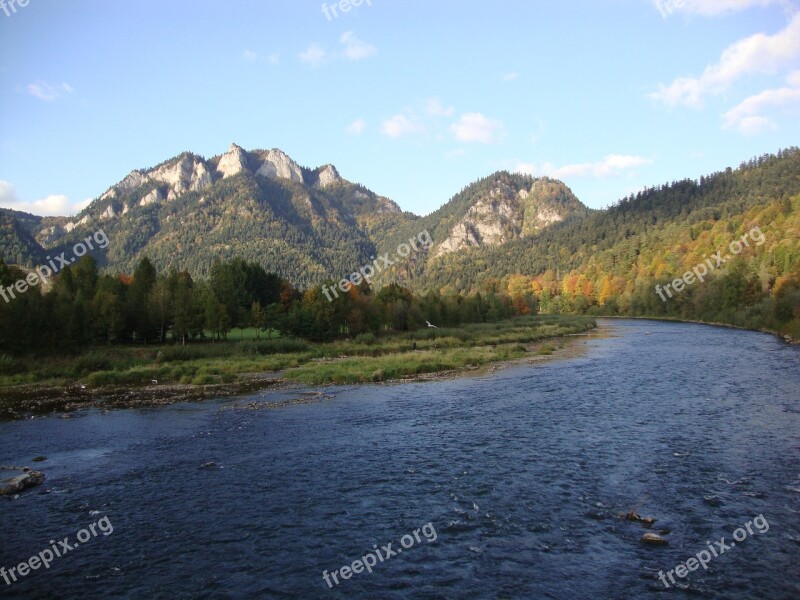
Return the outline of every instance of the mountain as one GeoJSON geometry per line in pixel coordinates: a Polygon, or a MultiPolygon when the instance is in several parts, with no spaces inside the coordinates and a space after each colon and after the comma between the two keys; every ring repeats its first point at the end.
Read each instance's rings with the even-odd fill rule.
{"type": "MultiPolygon", "coordinates": [[[[131,273],[142,257],[149,257],[159,273],[186,269],[195,279],[207,276],[218,259],[247,280],[246,267],[229,259],[242,258],[283,276],[301,289],[344,277],[384,255],[390,258],[372,282],[379,287],[396,282],[417,292],[431,292],[420,302],[447,307],[448,314],[488,309],[484,297],[511,304],[519,315],[532,311],[679,317],[777,331],[800,340],[800,148],[789,148],[695,180],[685,179],[643,190],[604,210],[588,210],[562,182],[501,171],[472,183],[424,218],[400,210],[394,202],[342,177],[331,164],[308,170],[277,149],[246,151],[234,144],[225,154],[208,159],[186,152],[151,169],[136,170],[114,185],[75,218],[42,217],[6,210],[0,212],[3,261],[32,267],[44,256],[70,252],[74,244],[102,227],[110,243],[97,258],[106,271],[131,273]],[[431,242],[401,254],[401,247],[425,231],[431,242]]],[[[297,326],[327,322],[334,332],[349,328],[348,320],[331,324],[331,307],[325,301],[318,312],[296,322],[297,326]]],[[[246,322],[250,304],[231,303],[227,314],[231,322],[246,322]]],[[[403,296],[404,290],[387,287],[385,297],[403,296]]],[[[17,276],[0,262],[0,270],[10,282],[17,276]]],[[[310,289],[309,302],[324,292],[310,289]]],[[[181,282],[177,274],[161,281],[181,282]]]]}
{"type": "MultiPolygon", "coordinates": [[[[188,270],[196,276],[206,276],[214,261],[238,257],[257,262],[303,288],[330,278],[338,280],[426,229],[434,235],[433,257],[473,247],[493,247],[530,236],[570,216],[589,212],[562,182],[500,172],[469,185],[437,211],[423,218],[403,211],[389,199],[343,178],[331,163],[314,169],[303,167],[279,149],[247,151],[234,143],[226,153],[207,159],[188,151],[148,169],[137,169],[112,186],[74,218],[57,217],[45,218],[3,210],[2,256],[6,262],[33,267],[45,253],[69,251],[74,244],[102,227],[111,242],[105,252],[96,258],[103,269],[130,273],[140,258],[147,255],[159,270],[188,270]]],[[[378,275],[378,285],[396,276],[410,286],[427,264],[427,256],[378,275]]]]}
{"type": "Polygon", "coordinates": [[[586,216],[589,211],[562,182],[544,178],[538,179],[505,172],[501,172],[473,184],[444,207],[432,215],[437,233],[442,232],[444,238],[439,244],[433,256],[440,256],[473,247],[496,247],[518,239],[527,238],[572,215],[586,216]]]}
{"type": "Polygon", "coordinates": [[[313,169],[302,167],[279,149],[247,151],[234,144],[226,153],[207,160],[188,151],[149,169],[137,169],[115,184],[73,219],[60,218],[43,219],[4,211],[8,223],[3,234],[3,256],[7,261],[32,266],[38,259],[37,249],[17,230],[31,232],[42,251],[68,250],[79,240],[102,228],[111,241],[105,253],[98,257],[101,267],[116,271],[130,272],[141,257],[147,255],[159,269],[187,270],[199,276],[206,275],[215,260],[237,256],[257,262],[302,286],[349,272],[365,262],[377,250],[367,234],[369,224],[391,215],[398,222],[408,219],[394,202],[340,176],[333,164],[313,169]]]}
{"type": "MultiPolygon", "coordinates": [[[[234,144],[226,153],[209,159],[187,152],[149,169],[135,170],[104,193],[75,218],[41,217],[5,210],[0,212],[0,244],[5,262],[33,266],[45,255],[70,250],[73,244],[102,227],[111,242],[98,261],[107,271],[131,273],[139,260],[147,255],[159,271],[186,270],[196,277],[206,277],[214,261],[237,257],[256,262],[304,289],[330,279],[337,281],[427,230],[434,243],[384,269],[373,279],[378,288],[393,281],[418,291],[455,292],[492,292],[534,296],[545,309],[583,312],[591,308],[628,314],[662,314],[668,310],[716,318],[699,304],[686,312],[695,291],[685,293],[680,301],[663,306],[653,292],[653,285],[672,281],[734,239],[759,226],[768,239],[762,247],[750,248],[735,260],[739,291],[718,292],[715,298],[748,296],[740,290],[747,288],[776,295],[800,265],[800,150],[792,147],[695,180],[687,179],[645,189],[604,210],[588,210],[562,182],[500,171],[468,185],[431,214],[421,217],[402,211],[394,202],[342,177],[333,165],[305,169],[279,149],[246,151],[234,144]]],[[[732,313],[724,319],[737,323],[732,313]]]]}
{"type": "Polygon", "coordinates": [[[590,211],[554,224],[533,236],[521,237],[500,246],[472,248],[430,260],[424,274],[417,282],[419,288],[477,290],[491,284],[493,280],[517,274],[532,278],[551,271],[553,280],[562,284],[569,275],[584,275],[598,292],[606,276],[622,278],[631,292],[637,283],[671,274],[678,276],[703,258],[694,251],[698,246],[710,254],[743,233],[746,225],[758,225],[771,234],[769,245],[775,245],[776,257],[764,256],[770,276],[764,275],[764,285],[787,272],[800,258],[800,237],[795,225],[798,216],[792,212],[800,190],[800,149],[791,148],[774,155],[765,155],[742,164],[735,170],[730,168],[695,180],[687,179],[647,189],[623,199],[606,210],[590,211]]]}
{"type": "Polygon", "coordinates": [[[425,262],[401,262],[380,274],[376,279],[379,284],[391,281],[418,288],[424,287],[425,273],[437,264],[447,264],[446,257],[477,254],[493,251],[501,253],[509,243],[529,240],[557,223],[585,218],[593,212],[580,202],[563,182],[544,177],[540,178],[500,171],[468,185],[437,210],[427,216],[396,224],[381,240],[380,247],[390,250],[422,231],[429,231],[434,242],[425,262]]]}
{"type": "Polygon", "coordinates": [[[41,227],[44,218],[27,213],[6,209],[0,209],[0,254],[6,263],[32,266],[40,263],[44,257],[44,250],[34,237],[33,232],[41,227]]]}

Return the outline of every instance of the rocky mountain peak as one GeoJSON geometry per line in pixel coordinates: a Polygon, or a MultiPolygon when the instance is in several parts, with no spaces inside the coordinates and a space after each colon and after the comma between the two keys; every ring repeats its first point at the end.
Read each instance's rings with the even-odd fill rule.
{"type": "Polygon", "coordinates": [[[227,152],[221,156],[217,166],[217,171],[224,178],[230,177],[243,171],[247,170],[247,154],[243,148],[233,143],[227,152]]]}
{"type": "Polygon", "coordinates": [[[274,149],[267,151],[258,151],[253,154],[257,155],[262,162],[256,171],[256,174],[272,179],[285,179],[302,183],[304,181],[302,169],[296,162],[280,149],[274,149]]]}
{"type": "Polygon", "coordinates": [[[472,204],[452,228],[448,236],[435,251],[435,257],[473,246],[500,245],[521,237],[532,235],[553,224],[563,220],[568,214],[585,208],[562,182],[545,178],[530,180],[513,180],[497,177],[488,188],[477,194],[472,204]]]}
{"type": "Polygon", "coordinates": [[[343,180],[334,165],[328,164],[323,167],[319,173],[319,181],[318,185],[323,188],[341,181],[343,180]]]}

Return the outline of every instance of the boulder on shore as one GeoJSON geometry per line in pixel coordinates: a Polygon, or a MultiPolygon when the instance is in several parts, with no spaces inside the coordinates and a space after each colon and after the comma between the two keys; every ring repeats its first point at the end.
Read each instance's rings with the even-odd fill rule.
{"type": "Polygon", "coordinates": [[[28,467],[14,467],[0,466],[0,496],[16,494],[26,489],[43,483],[45,477],[42,472],[35,471],[28,467]],[[4,471],[19,472],[18,474],[10,477],[5,477],[4,471]]]}

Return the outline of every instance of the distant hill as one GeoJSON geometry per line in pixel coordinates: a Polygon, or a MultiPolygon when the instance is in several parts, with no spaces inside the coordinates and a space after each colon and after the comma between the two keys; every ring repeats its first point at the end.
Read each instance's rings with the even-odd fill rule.
{"type": "Polygon", "coordinates": [[[394,202],[342,177],[332,164],[312,169],[301,166],[279,149],[246,151],[234,143],[226,153],[207,159],[188,151],[149,169],[135,170],[100,196],[75,218],[37,216],[8,210],[0,210],[0,246],[4,262],[32,267],[48,253],[69,249],[75,242],[102,227],[111,242],[98,262],[103,269],[130,273],[142,256],[148,256],[159,270],[187,270],[198,278],[207,275],[214,261],[238,257],[255,262],[305,288],[329,279],[338,280],[427,229],[435,243],[428,249],[381,272],[374,281],[379,287],[394,281],[418,291],[476,292],[485,289],[507,291],[511,279],[538,294],[544,287],[568,309],[599,304],[612,295],[629,303],[637,291],[659,278],[681,274],[690,263],[757,222],[770,237],[769,252],[749,267],[760,272],[761,284],[766,290],[800,261],[794,204],[800,191],[800,149],[791,148],[694,180],[682,180],[644,190],[605,210],[589,210],[562,182],[500,171],[468,185],[437,210],[423,218],[401,210],[394,202]]]}
{"type": "Polygon", "coordinates": [[[666,273],[681,275],[686,257],[693,257],[697,248],[712,252],[728,243],[747,226],[760,225],[777,247],[779,268],[773,268],[773,279],[799,260],[800,233],[794,228],[793,201],[800,192],[800,149],[791,148],[774,155],[766,155],[721,172],[702,177],[698,180],[683,180],[647,189],[623,199],[607,210],[580,212],[533,235],[519,237],[503,245],[464,249],[460,252],[432,258],[417,285],[423,288],[469,290],[491,285],[492,280],[516,274],[534,277],[549,271],[560,282],[571,272],[583,274],[599,286],[606,275],[621,277],[631,286],[638,280],[660,277],[666,273]],[[714,236],[713,247],[704,232],[726,230],[726,235],[714,236]],[[774,215],[766,208],[779,206],[780,215],[774,215]]]}
{"type": "MultiPolygon", "coordinates": [[[[111,242],[103,255],[96,258],[103,269],[130,273],[142,256],[148,256],[159,270],[186,270],[197,276],[207,275],[214,261],[238,257],[257,262],[303,288],[330,278],[337,280],[368,263],[379,253],[393,252],[399,243],[428,229],[437,242],[432,254],[437,256],[475,247],[493,247],[534,234],[572,215],[585,215],[589,212],[561,182],[499,172],[469,186],[433,214],[423,218],[400,210],[394,202],[346,179],[331,164],[312,169],[301,166],[279,149],[247,151],[234,144],[226,153],[207,160],[188,151],[148,169],[135,169],[73,218],[57,217],[46,218],[3,210],[2,255],[5,262],[33,267],[45,253],[68,249],[76,242],[102,227],[111,242]]],[[[411,286],[415,276],[424,271],[427,258],[382,273],[377,284],[397,278],[411,286]]]]}
{"type": "Polygon", "coordinates": [[[30,214],[13,210],[0,208],[0,255],[6,263],[31,266],[41,263],[44,258],[44,250],[34,237],[33,231],[40,229],[43,218],[30,214]]]}
{"type": "Polygon", "coordinates": [[[140,257],[147,255],[159,269],[187,270],[200,276],[207,274],[214,260],[242,257],[259,263],[303,286],[351,271],[366,261],[376,250],[366,231],[367,224],[389,214],[402,222],[403,214],[395,203],[341,177],[331,164],[312,170],[300,166],[278,149],[248,152],[233,144],[227,153],[207,160],[189,151],[149,169],[135,170],[108,190],[74,218],[45,219],[7,211],[2,243],[3,257],[7,262],[33,266],[43,251],[68,248],[78,240],[102,227],[111,242],[98,263],[108,270],[131,272],[140,257]],[[26,237],[26,231],[33,234],[35,242],[26,237]]]}
{"type": "MultiPolygon", "coordinates": [[[[425,217],[396,224],[382,239],[382,246],[389,250],[421,231],[427,230],[435,242],[424,263],[401,262],[378,279],[379,283],[386,281],[397,281],[410,287],[423,288],[427,282],[437,283],[437,279],[424,276],[433,267],[450,264],[451,257],[462,266],[466,264],[457,257],[466,256],[479,256],[485,253],[503,253],[510,243],[527,243],[537,235],[558,223],[586,218],[593,212],[582,204],[564,183],[544,177],[538,178],[501,171],[470,184],[437,210],[425,217]]],[[[453,279],[458,280],[460,273],[453,272],[453,279]]]]}

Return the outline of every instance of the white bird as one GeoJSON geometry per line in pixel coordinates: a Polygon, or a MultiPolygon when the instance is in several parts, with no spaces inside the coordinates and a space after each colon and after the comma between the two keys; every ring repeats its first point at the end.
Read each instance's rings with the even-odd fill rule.
{"type": "Polygon", "coordinates": [[[438,327],[432,324],[428,321],[426,319],[426,323],[429,328],[438,328],[438,327]]]}

